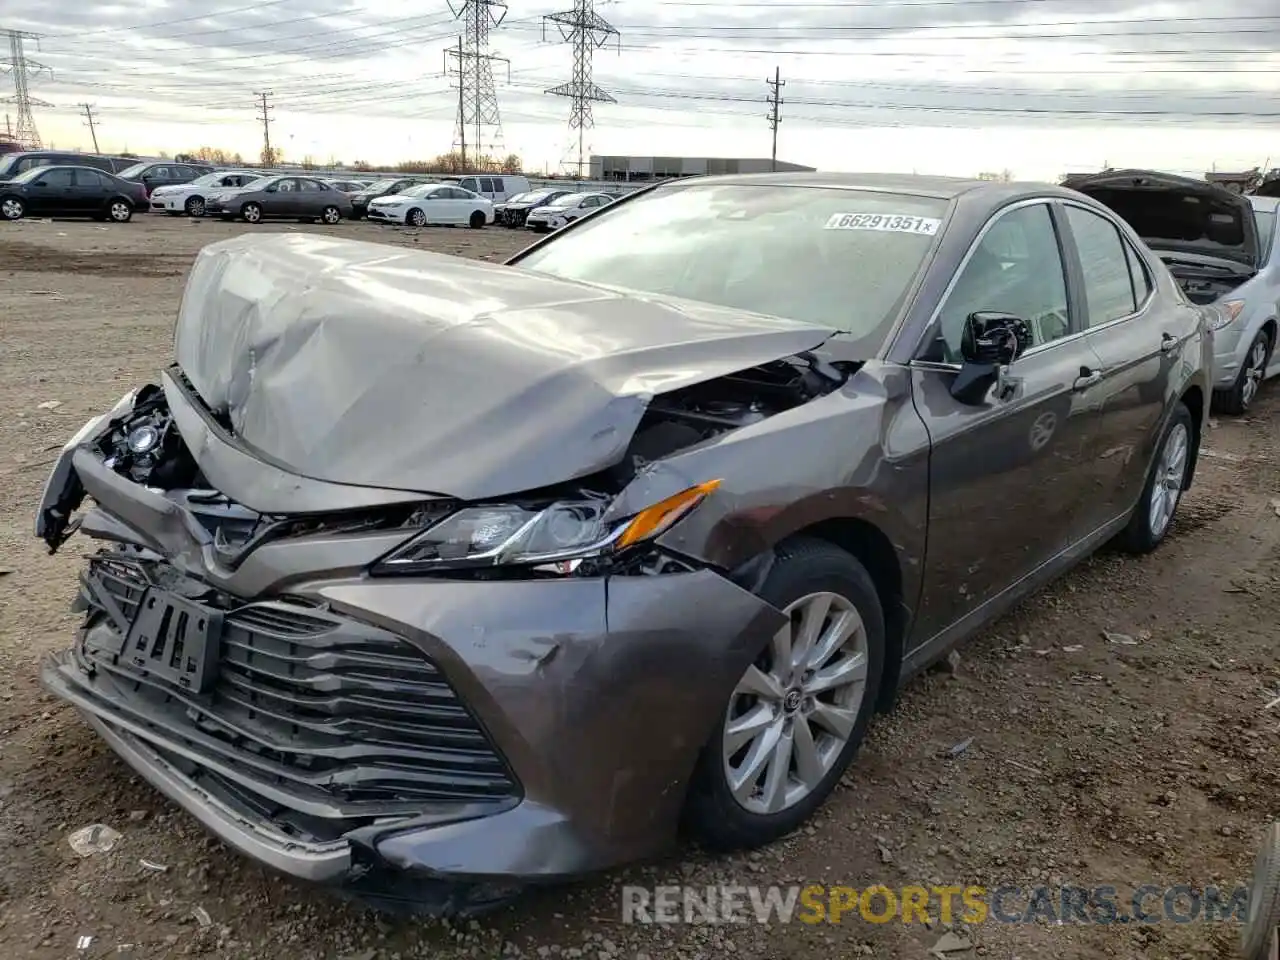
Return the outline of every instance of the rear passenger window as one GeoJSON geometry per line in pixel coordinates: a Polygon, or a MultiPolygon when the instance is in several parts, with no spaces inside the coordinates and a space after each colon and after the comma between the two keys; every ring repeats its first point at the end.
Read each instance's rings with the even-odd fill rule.
{"type": "Polygon", "coordinates": [[[1137,310],[1131,268],[1121,236],[1114,224],[1094,213],[1069,204],[1065,209],[1082,266],[1088,315],[1088,327],[1095,327],[1132,314],[1137,310]]]}

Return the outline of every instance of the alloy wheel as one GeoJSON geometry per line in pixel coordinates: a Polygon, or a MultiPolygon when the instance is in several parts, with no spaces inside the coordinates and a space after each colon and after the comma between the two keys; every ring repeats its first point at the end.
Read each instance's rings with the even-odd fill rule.
{"type": "Polygon", "coordinates": [[[1171,520],[1180,498],[1186,473],[1189,444],[1189,433],[1185,424],[1177,421],[1168,435],[1160,454],[1151,490],[1148,519],[1150,533],[1157,539],[1163,535],[1171,520]]]}
{"type": "Polygon", "coordinates": [[[331,225],[338,223],[341,217],[340,211],[335,207],[326,207],[322,213],[322,218],[325,223],[331,225]]]}
{"type": "Polygon", "coordinates": [[[839,759],[852,736],[866,688],[869,663],[867,631],[860,615],[851,600],[828,591],[802,596],[783,611],[789,618],[759,659],[747,669],[731,696],[724,728],[723,751],[724,773],[729,790],[739,805],[751,813],[769,815],[788,809],[812,794],[839,759]]]}
{"type": "Polygon", "coordinates": [[[24,207],[20,200],[8,198],[0,206],[0,212],[6,220],[14,220],[21,219],[24,214],[24,207]]]}
{"type": "Polygon", "coordinates": [[[256,223],[260,221],[262,215],[260,207],[252,203],[246,205],[243,209],[242,214],[245,220],[250,223],[256,223]]]}
{"type": "Polygon", "coordinates": [[[205,203],[203,199],[198,197],[194,197],[189,199],[186,205],[187,212],[190,216],[197,217],[203,216],[205,209],[205,203]]]}
{"type": "Polygon", "coordinates": [[[120,201],[117,201],[111,204],[109,211],[111,218],[117,222],[123,223],[129,220],[131,216],[131,210],[128,205],[120,201]]]}
{"type": "Polygon", "coordinates": [[[1241,405],[1247,408],[1255,397],[1264,377],[1267,359],[1268,345],[1264,337],[1260,336],[1251,347],[1243,373],[1244,378],[1241,387],[1241,405]]]}
{"type": "Polygon", "coordinates": [[[417,227],[425,226],[426,220],[425,212],[416,208],[410,211],[409,216],[410,225],[417,227]]]}

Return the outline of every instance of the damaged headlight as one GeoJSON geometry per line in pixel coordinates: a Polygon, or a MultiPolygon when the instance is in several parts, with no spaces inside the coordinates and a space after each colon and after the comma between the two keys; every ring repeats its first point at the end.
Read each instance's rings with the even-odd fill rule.
{"type": "Polygon", "coordinates": [[[409,540],[375,565],[375,573],[394,574],[433,570],[501,566],[531,566],[605,556],[659,536],[704,500],[722,481],[715,480],[689,488],[624,520],[608,522],[604,519],[610,504],[606,498],[563,501],[539,508],[510,505],[475,506],[458,511],[409,540]]]}

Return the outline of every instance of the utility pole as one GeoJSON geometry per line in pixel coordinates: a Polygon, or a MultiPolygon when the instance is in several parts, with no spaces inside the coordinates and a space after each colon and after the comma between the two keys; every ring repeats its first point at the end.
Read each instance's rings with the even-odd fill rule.
{"type": "Polygon", "coordinates": [[[93,113],[93,105],[85,103],[81,105],[86,118],[88,128],[90,129],[95,154],[100,152],[93,113]]]}
{"type": "Polygon", "coordinates": [[[29,89],[30,76],[43,72],[52,73],[46,65],[26,59],[24,46],[25,40],[39,41],[41,35],[12,29],[7,31],[9,51],[8,57],[0,62],[8,67],[8,71],[13,77],[14,95],[0,101],[15,104],[17,109],[17,122],[14,140],[22,147],[29,150],[40,149],[41,141],[35,124],[32,108],[36,106],[51,108],[52,104],[32,98],[29,89]]]}
{"type": "Polygon", "coordinates": [[[502,134],[500,114],[493,78],[493,63],[505,63],[510,82],[510,63],[506,58],[488,53],[490,29],[500,26],[507,13],[506,4],[500,0],[463,0],[458,6],[450,0],[450,8],[456,18],[464,22],[464,35],[457,49],[446,50],[446,58],[455,59],[459,90],[458,144],[465,154],[466,129],[470,126],[474,133],[472,145],[477,167],[487,151],[491,156],[501,150],[502,134]],[[489,133],[487,145],[484,136],[486,127],[489,133]]]}
{"type": "Polygon", "coordinates": [[[570,82],[545,90],[547,94],[571,98],[570,130],[578,130],[577,175],[580,180],[583,176],[585,130],[594,126],[592,102],[617,103],[613,96],[593,82],[593,53],[612,38],[616,39],[620,53],[620,35],[618,30],[594,11],[594,0],[574,0],[573,10],[543,16],[544,38],[547,23],[553,23],[558,27],[562,40],[572,44],[574,57],[572,78],[570,82]]]}
{"type": "Polygon", "coordinates": [[[270,112],[269,99],[274,93],[270,91],[254,93],[261,100],[260,107],[261,113],[258,119],[263,123],[264,145],[262,160],[264,166],[271,167],[275,166],[275,157],[271,147],[270,130],[271,116],[270,112]]]}
{"type": "Polygon", "coordinates": [[[775,78],[765,80],[771,91],[767,101],[770,106],[770,111],[767,117],[772,133],[771,170],[776,173],[777,167],[777,145],[778,127],[782,120],[780,110],[784,101],[781,96],[781,90],[785,85],[780,76],[780,67],[776,67],[775,72],[775,78]]]}

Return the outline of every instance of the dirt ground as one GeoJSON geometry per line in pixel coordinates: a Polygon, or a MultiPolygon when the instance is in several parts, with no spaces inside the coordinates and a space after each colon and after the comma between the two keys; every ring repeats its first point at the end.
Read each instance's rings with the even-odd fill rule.
{"type": "MultiPolygon", "coordinates": [[[[666,859],[569,887],[544,890],[462,929],[436,923],[391,920],[265,872],[221,845],[129,772],[70,709],[43,693],[36,680],[39,657],[69,643],[75,621],[68,609],[81,556],[75,542],[51,559],[32,536],[33,512],[55,450],[82,422],[165,364],[185,270],[201,245],[250,227],[150,216],[123,227],[71,222],[0,224],[0,865],[0,954],[6,958],[159,957],[388,960],[413,957],[708,958],[984,957],[989,958],[1225,958],[1237,956],[1235,923],[1069,925],[987,923],[968,927],[960,951],[933,953],[945,930],[915,923],[623,925],[621,885],[818,883],[853,885],[1074,883],[1128,889],[1139,884],[1233,887],[1246,881],[1260,831],[1280,811],[1279,708],[1265,709],[1280,687],[1276,650],[1280,564],[1280,387],[1271,386],[1253,417],[1215,420],[1198,477],[1163,548],[1142,560],[1104,552],[963,647],[957,671],[934,671],[910,685],[895,712],[878,720],[859,759],[814,823],[784,843],[748,856],[718,859],[685,847],[666,859]],[[111,851],[82,859],[68,845],[69,832],[98,822],[123,834],[111,851]],[[1103,631],[1132,639],[1110,643],[1103,631]]],[[[499,260],[528,240],[508,230],[404,230],[343,223],[341,235],[499,260]]]]}

